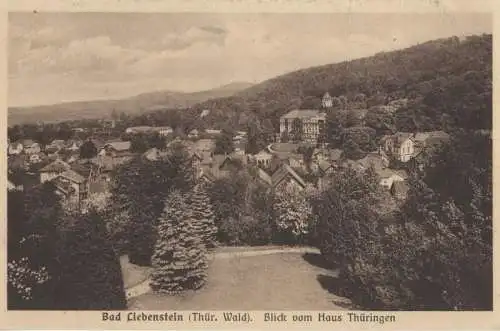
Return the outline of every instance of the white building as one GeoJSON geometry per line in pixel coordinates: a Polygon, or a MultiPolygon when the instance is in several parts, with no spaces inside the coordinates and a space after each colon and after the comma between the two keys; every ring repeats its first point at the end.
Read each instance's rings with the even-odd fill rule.
{"type": "Polygon", "coordinates": [[[301,140],[313,143],[317,142],[320,135],[325,130],[326,113],[315,110],[293,110],[280,118],[280,137],[282,140],[285,135],[290,139],[294,132],[297,128],[294,127],[298,121],[300,124],[301,136],[301,140]]]}

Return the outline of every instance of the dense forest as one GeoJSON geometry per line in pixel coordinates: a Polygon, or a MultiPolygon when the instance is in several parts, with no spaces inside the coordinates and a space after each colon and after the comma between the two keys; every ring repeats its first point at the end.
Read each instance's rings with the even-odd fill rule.
{"type": "Polygon", "coordinates": [[[230,97],[209,100],[193,107],[192,111],[199,112],[203,109],[212,109],[206,120],[209,124],[230,123],[235,126],[245,127],[248,122],[257,119],[262,122],[267,119],[272,120],[275,126],[279,117],[294,108],[308,108],[320,104],[320,99],[325,92],[354,101],[360,95],[364,96],[364,107],[369,109],[402,98],[408,98],[407,106],[399,109],[395,115],[397,128],[401,130],[407,130],[416,128],[431,129],[445,125],[477,129],[491,129],[492,51],[492,35],[480,35],[460,39],[456,37],[431,41],[400,50],[380,53],[373,56],[350,61],[305,69],[283,75],[246,89],[230,97]]]}

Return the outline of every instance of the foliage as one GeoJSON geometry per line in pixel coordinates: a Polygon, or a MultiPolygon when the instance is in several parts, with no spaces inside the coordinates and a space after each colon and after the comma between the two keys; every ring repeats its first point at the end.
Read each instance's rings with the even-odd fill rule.
{"type": "Polygon", "coordinates": [[[277,191],[276,194],[274,204],[274,212],[276,216],[277,236],[285,243],[293,243],[302,242],[304,238],[308,233],[310,224],[312,217],[312,210],[306,195],[305,192],[299,191],[295,186],[289,185],[282,190],[277,191]]]}
{"type": "Polygon", "coordinates": [[[312,227],[312,239],[328,261],[344,266],[348,265],[365,246],[373,242],[371,237],[376,226],[369,221],[376,219],[376,212],[371,206],[376,205],[379,192],[378,179],[373,170],[369,169],[366,173],[361,173],[350,168],[346,168],[333,173],[329,179],[329,186],[311,200],[315,220],[312,227]]]}
{"type": "Polygon", "coordinates": [[[80,158],[86,159],[90,159],[96,156],[98,152],[97,148],[94,143],[90,140],[87,140],[81,145],[79,150],[80,158]]]}
{"type": "Polygon", "coordinates": [[[175,294],[182,291],[198,289],[205,284],[207,276],[207,264],[204,245],[201,238],[195,234],[193,226],[196,220],[194,220],[185,196],[180,191],[175,191],[170,194],[168,199],[165,204],[165,208],[158,225],[158,238],[156,242],[154,254],[152,258],[154,270],[151,276],[150,286],[154,291],[164,293],[175,294]]]}
{"type": "Polygon", "coordinates": [[[208,100],[192,107],[197,110],[208,109],[214,110],[204,120],[211,125],[224,122],[234,127],[244,127],[257,117],[260,121],[277,119],[291,109],[300,108],[306,98],[321,97],[327,90],[333,97],[335,105],[332,110],[356,108],[367,108],[380,105],[386,105],[393,100],[409,98],[409,105],[396,111],[395,122],[397,131],[430,130],[441,126],[443,116],[448,114],[450,124],[456,127],[475,128],[491,128],[492,52],[492,35],[469,36],[464,40],[454,37],[426,42],[405,49],[380,53],[370,57],[299,70],[265,81],[231,97],[208,100]]]}
{"type": "Polygon", "coordinates": [[[314,152],[314,147],[310,146],[299,146],[297,150],[297,152],[303,156],[304,163],[307,165],[310,165],[312,161],[314,152]]]}
{"type": "Polygon", "coordinates": [[[64,218],[65,226],[62,232],[62,239],[60,245],[61,255],[60,259],[61,267],[56,293],[57,309],[78,310],[118,310],[126,308],[125,292],[121,272],[120,263],[110,243],[104,222],[96,211],[91,210],[87,213],[67,213],[64,218]]]}
{"type": "Polygon", "coordinates": [[[294,118],[291,124],[291,126],[290,139],[295,142],[299,142],[302,141],[303,137],[303,124],[301,119],[299,118],[294,118]]]}
{"type": "Polygon", "coordinates": [[[129,258],[132,263],[140,265],[149,265],[155,240],[155,233],[154,229],[157,220],[163,210],[163,202],[168,195],[171,189],[189,190],[193,183],[193,170],[188,153],[181,144],[173,144],[166,154],[158,160],[152,161],[138,156],[130,162],[117,168],[114,177],[114,184],[112,188],[113,204],[119,208],[126,210],[130,224],[123,224],[128,232],[129,258]]]}
{"type": "Polygon", "coordinates": [[[194,230],[194,235],[199,236],[206,248],[211,248],[215,247],[215,244],[217,229],[215,225],[213,208],[205,186],[201,182],[199,184],[195,185],[188,198],[189,208],[191,210],[193,219],[193,224],[191,225],[194,230]]]}
{"type": "Polygon", "coordinates": [[[244,244],[251,245],[259,245],[271,243],[274,231],[272,206],[273,196],[269,190],[253,180],[244,170],[233,174],[230,178],[221,178],[216,180],[208,189],[209,194],[213,205],[216,225],[218,229],[217,237],[220,242],[236,245],[244,244]]]}
{"type": "Polygon", "coordinates": [[[58,197],[55,193],[53,185],[47,183],[40,186],[19,191],[9,192],[7,200],[8,204],[7,229],[8,251],[7,257],[9,262],[8,273],[8,303],[9,309],[49,309],[55,306],[53,292],[57,282],[59,266],[57,244],[59,236],[57,231],[61,210],[58,197]]]}
{"type": "Polygon", "coordinates": [[[215,147],[214,154],[229,154],[233,152],[234,150],[234,143],[232,139],[232,136],[228,134],[220,134],[222,135],[218,135],[215,141],[215,147]]]}
{"type": "Polygon", "coordinates": [[[335,175],[330,187],[319,195],[313,205],[317,217],[315,233],[320,249],[327,259],[340,265],[340,277],[347,280],[350,296],[357,303],[369,309],[438,310],[491,310],[493,287],[492,250],[492,149],[490,136],[471,132],[462,132],[453,137],[452,141],[434,153],[429,154],[423,171],[414,171],[409,181],[410,189],[408,197],[401,211],[388,218],[372,212],[368,206],[373,205],[374,190],[362,185],[350,169],[342,175],[335,175]],[[364,186],[362,196],[350,195],[364,186]]]}

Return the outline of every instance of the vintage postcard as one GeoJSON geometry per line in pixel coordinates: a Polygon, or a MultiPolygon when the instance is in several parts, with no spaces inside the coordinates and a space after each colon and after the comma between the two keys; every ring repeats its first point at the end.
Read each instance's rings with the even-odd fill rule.
{"type": "Polygon", "coordinates": [[[6,51],[5,86],[5,196],[2,267],[4,307],[0,327],[11,329],[195,329],[285,328],[496,329],[500,324],[493,306],[498,293],[494,288],[493,219],[493,84],[494,4],[486,1],[206,1],[116,1],[102,2],[23,1],[10,3],[4,17],[6,51]]]}

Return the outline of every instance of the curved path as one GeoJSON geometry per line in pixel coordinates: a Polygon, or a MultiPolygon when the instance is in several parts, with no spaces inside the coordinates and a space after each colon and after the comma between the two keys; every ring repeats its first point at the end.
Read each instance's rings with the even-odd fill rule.
{"type": "MultiPolygon", "coordinates": [[[[240,251],[237,250],[233,251],[221,252],[217,252],[209,254],[209,260],[216,259],[223,259],[237,257],[242,257],[257,256],[274,254],[291,253],[319,253],[319,250],[309,247],[285,247],[281,248],[248,250],[243,249],[240,251]]],[[[142,295],[150,291],[149,283],[149,279],[146,280],[138,284],[126,289],[126,295],[127,299],[128,299],[142,295]]]]}

